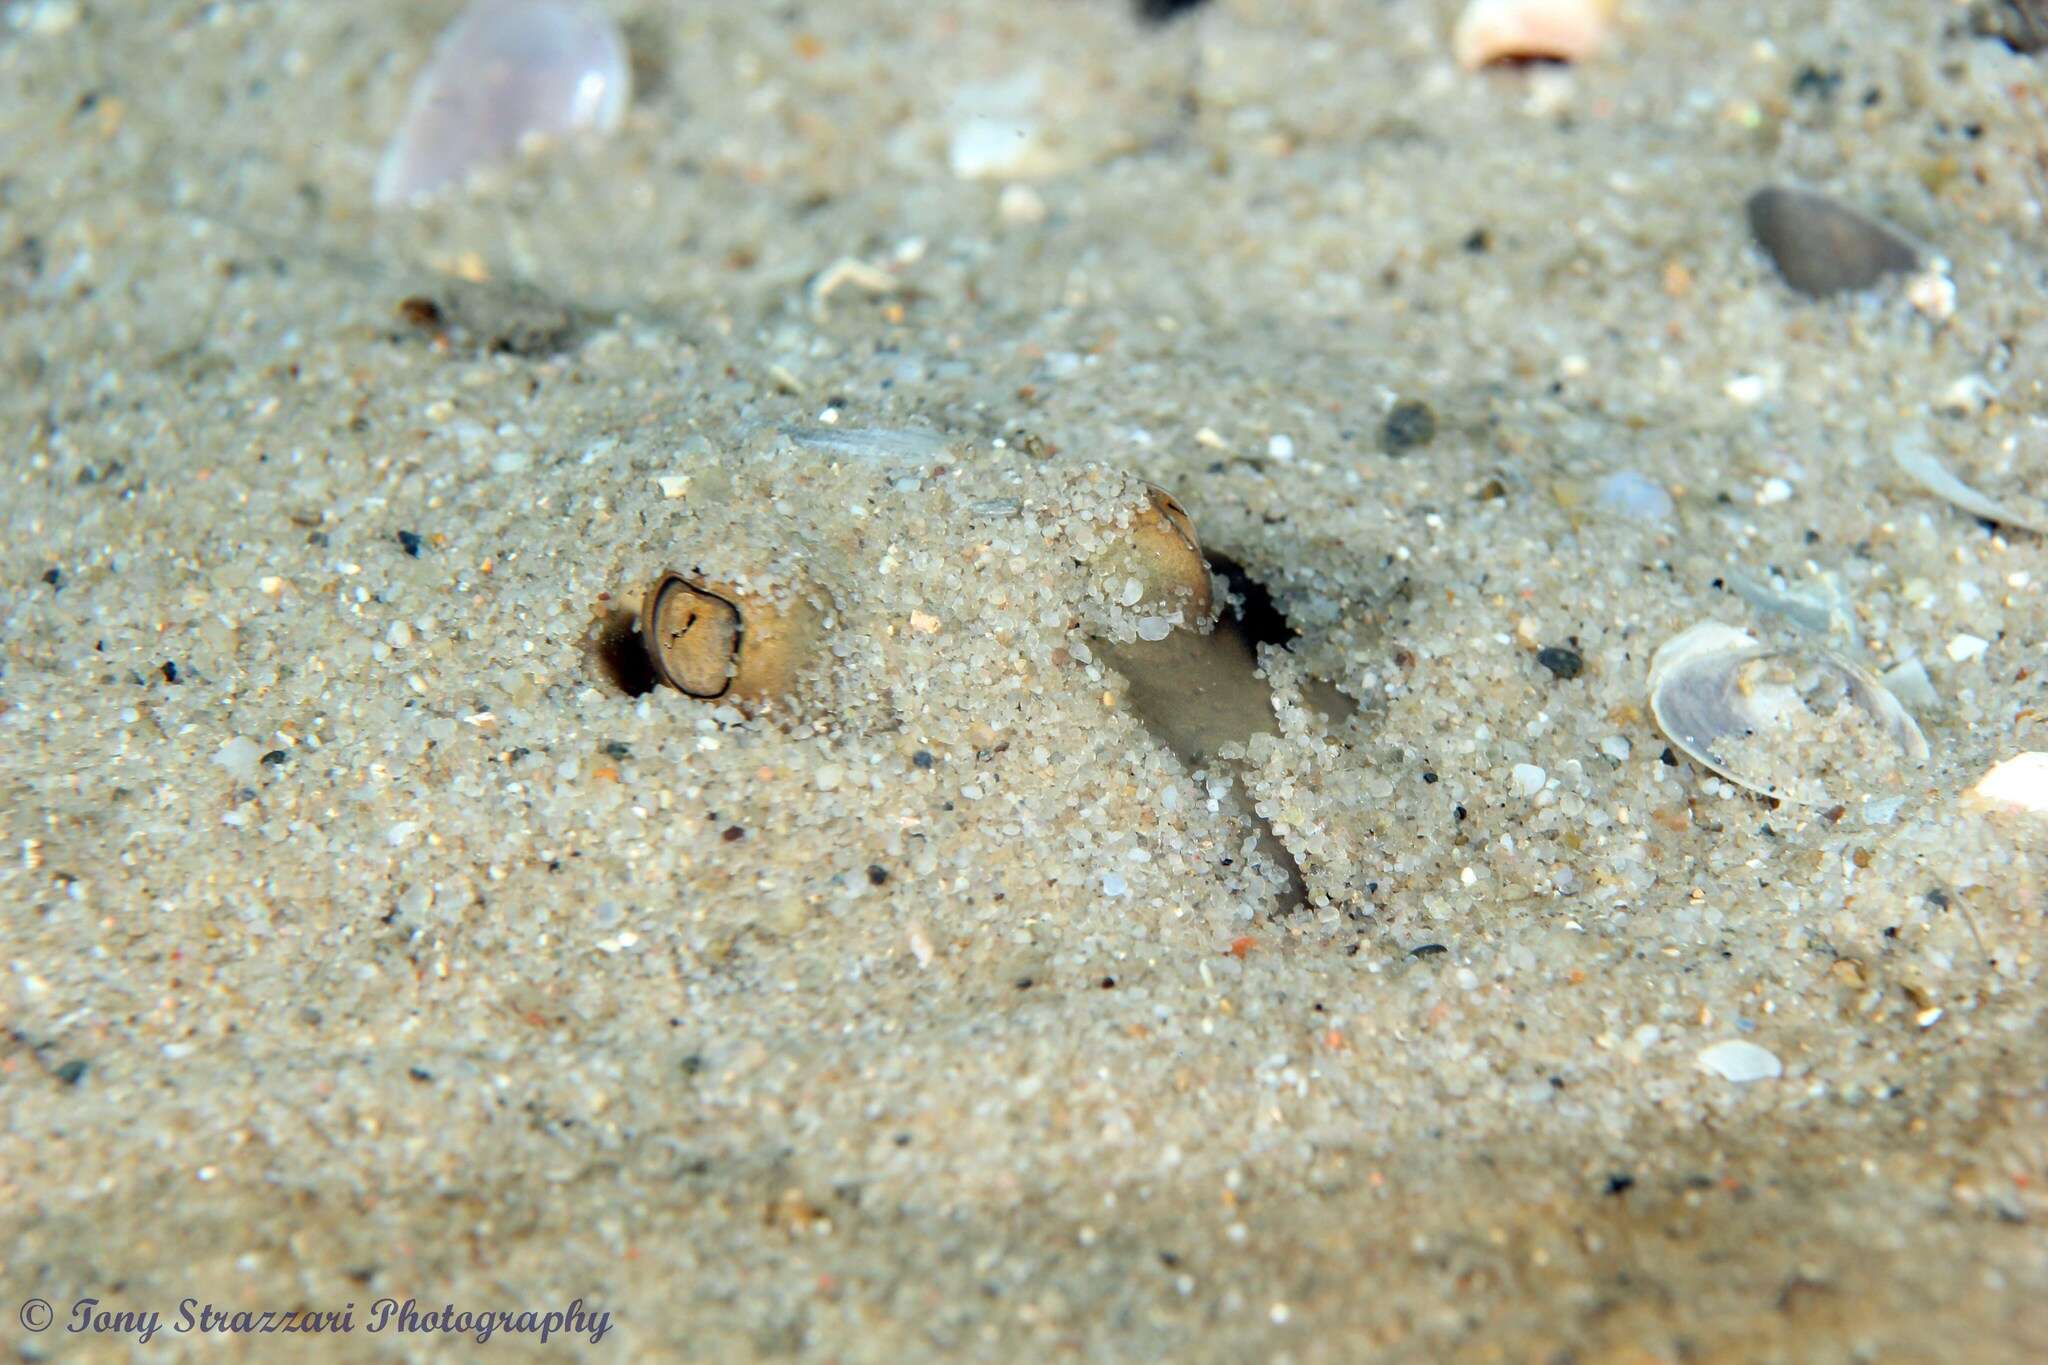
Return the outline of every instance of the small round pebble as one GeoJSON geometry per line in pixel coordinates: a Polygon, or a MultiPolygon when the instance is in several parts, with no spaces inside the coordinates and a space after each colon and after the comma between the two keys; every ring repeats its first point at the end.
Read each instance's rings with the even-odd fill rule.
{"type": "Polygon", "coordinates": [[[1537,651],[1537,662],[1547,669],[1559,679],[1568,680],[1577,678],[1583,672],[1583,657],[1574,649],[1563,646],[1548,646],[1537,651]]]}
{"type": "Polygon", "coordinates": [[[1405,399],[1397,402],[1388,413],[1383,428],[1383,440],[1387,453],[1397,455],[1426,445],[1433,440],[1437,432],[1436,416],[1429,405],[1421,400],[1405,399]]]}

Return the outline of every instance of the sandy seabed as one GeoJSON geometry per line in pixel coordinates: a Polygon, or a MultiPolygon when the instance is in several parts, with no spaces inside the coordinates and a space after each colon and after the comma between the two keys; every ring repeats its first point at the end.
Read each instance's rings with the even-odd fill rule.
{"type": "Polygon", "coordinates": [[[1605,51],[1580,67],[1461,72],[1449,58],[1450,3],[1220,0],[1156,27],[1107,0],[778,6],[621,0],[638,88],[615,137],[529,159],[419,212],[374,212],[370,182],[447,4],[14,0],[0,17],[0,964],[0,1330],[23,1359],[469,1357],[472,1336],[368,1330],[372,1302],[611,1314],[603,1340],[497,1335],[494,1353],[715,1360],[2011,1361],[2048,1358],[2048,1090],[2040,818],[1981,810],[1965,794],[1992,763],[2043,742],[2048,563],[2039,535],[1987,524],[1928,495],[1890,461],[1902,433],[2038,492],[2048,373],[2041,70],[1943,3],[1625,4],[1605,51]],[[1928,763],[1880,770],[1832,806],[1773,806],[1668,752],[1645,695],[1656,646],[1701,620],[1796,640],[1817,604],[1828,641],[1877,670],[1919,660],[1928,763]],[[1270,663],[1276,732],[1205,768],[1163,745],[1095,640],[1130,635],[1116,549],[1151,482],[1174,491],[1211,547],[1266,587],[1297,638],[1270,663]],[[601,638],[670,567],[818,601],[826,630],[795,694],[771,716],[623,687],[601,638]],[[1774,182],[1814,185],[1927,245],[1931,274],[1820,302],[1790,291],[1748,237],[1743,200],[1774,182]],[[309,1340],[172,1330],[185,1298],[235,1311],[356,1309],[350,1333],[309,1340]],[[64,1331],[85,1298],[166,1319],[156,1339],[64,1331]],[[1702,1066],[1737,1041],[1768,1052],[1779,1074],[1741,1083],[1702,1066]],[[1433,440],[1387,439],[1399,400],[1429,406],[1433,440]],[[1317,678],[1357,701],[1348,717],[1301,704],[1317,678]],[[925,433],[799,444],[787,431],[925,433]],[[1285,904],[1274,840],[1309,894],[1285,904]]]}

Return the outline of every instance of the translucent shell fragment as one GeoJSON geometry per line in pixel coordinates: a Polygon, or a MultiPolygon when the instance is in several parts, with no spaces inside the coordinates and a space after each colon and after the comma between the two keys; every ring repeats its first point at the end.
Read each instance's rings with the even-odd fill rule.
{"type": "Polygon", "coordinates": [[[1649,680],[1652,715],[1671,743],[1693,761],[1751,792],[1796,804],[1822,805],[1899,787],[1904,769],[1925,763],[1929,748],[1917,724],[1878,678],[1854,664],[1818,648],[1780,649],[1764,646],[1740,630],[1711,621],[1692,627],[1661,646],[1652,660],[1649,680]]]}
{"type": "Polygon", "coordinates": [[[630,74],[625,44],[614,22],[592,0],[473,0],[437,42],[429,62],[414,84],[406,115],[380,166],[373,193],[379,206],[405,205],[463,183],[483,167],[506,160],[531,144],[583,132],[605,133],[617,128],[629,99],[630,74]]]}
{"type": "Polygon", "coordinates": [[[1928,439],[1915,433],[1901,434],[1893,443],[1893,458],[1900,468],[1931,492],[1972,515],[2007,526],[2015,526],[2040,534],[2048,534],[2048,503],[2019,489],[2009,489],[1994,497],[1962,479],[1945,464],[1928,439]]]}
{"type": "Polygon", "coordinates": [[[657,678],[687,695],[702,700],[730,699],[748,706],[773,701],[787,694],[812,655],[823,629],[821,612],[805,591],[797,587],[779,599],[747,591],[728,583],[693,579],[669,570],[647,592],[642,607],[641,636],[657,678]]]}
{"type": "Polygon", "coordinates": [[[1579,63],[1592,55],[1601,44],[1615,8],[1615,0],[1469,0],[1452,34],[1453,54],[1468,71],[1503,62],[1544,60],[1579,63]]]}

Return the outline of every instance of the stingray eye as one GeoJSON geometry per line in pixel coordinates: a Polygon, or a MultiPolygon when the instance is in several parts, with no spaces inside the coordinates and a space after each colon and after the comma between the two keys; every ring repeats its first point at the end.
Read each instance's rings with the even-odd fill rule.
{"type": "Polygon", "coordinates": [[[1177,499],[1162,489],[1147,484],[1148,505],[1134,515],[1126,540],[1109,556],[1104,569],[1111,575],[1118,601],[1123,607],[1167,614],[1179,609],[1188,622],[1209,619],[1213,610],[1211,579],[1191,518],[1177,499]]]}
{"type": "Polygon", "coordinates": [[[670,570],[661,576],[645,597],[640,633],[656,676],[690,697],[707,700],[729,697],[743,704],[771,702],[787,694],[811,656],[821,631],[821,615],[806,584],[791,585],[782,598],[765,597],[721,582],[692,579],[670,570]]]}
{"type": "Polygon", "coordinates": [[[690,696],[706,699],[721,697],[731,687],[743,642],[743,618],[739,606],[730,599],[691,582],[677,574],[668,573],[648,595],[642,632],[655,672],[664,681],[690,696]]]}

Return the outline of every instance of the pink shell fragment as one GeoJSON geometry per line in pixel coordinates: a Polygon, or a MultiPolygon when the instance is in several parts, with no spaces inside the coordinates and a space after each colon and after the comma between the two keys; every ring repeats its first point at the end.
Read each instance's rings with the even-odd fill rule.
{"type": "Polygon", "coordinates": [[[1990,808],[2048,815],[2048,753],[2028,750],[1995,764],[1971,790],[1970,795],[1977,804],[1990,808]]]}
{"type": "Polygon", "coordinates": [[[484,166],[506,160],[532,142],[586,131],[602,133],[616,129],[628,101],[630,77],[626,47],[614,22],[591,0],[473,0],[438,40],[428,64],[415,82],[404,121],[385,155],[374,185],[374,200],[381,206],[404,205],[465,181],[484,166]]]}
{"type": "Polygon", "coordinates": [[[1472,71],[1497,62],[1539,60],[1578,62],[1587,59],[1600,45],[1617,0],[1469,0],[1452,34],[1453,55],[1463,67],[1472,71]]]}

